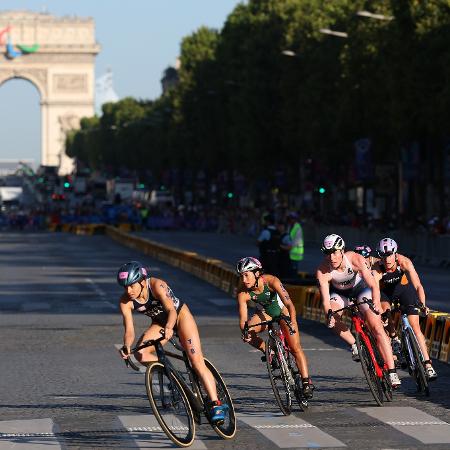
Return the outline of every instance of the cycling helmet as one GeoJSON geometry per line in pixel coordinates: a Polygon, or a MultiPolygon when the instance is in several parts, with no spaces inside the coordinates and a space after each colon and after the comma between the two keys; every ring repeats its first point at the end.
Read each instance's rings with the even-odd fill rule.
{"type": "Polygon", "coordinates": [[[377,248],[377,252],[380,257],[387,256],[397,252],[398,248],[397,242],[390,238],[384,238],[378,243],[377,248]]]}
{"type": "Polygon", "coordinates": [[[262,270],[262,265],[260,261],[256,258],[252,257],[244,257],[237,262],[236,266],[236,270],[238,274],[242,274],[243,272],[250,271],[262,270]]]}
{"type": "Polygon", "coordinates": [[[360,245],[362,246],[356,246],[353,251],[361,255],[365,258],[367,258],[372,255],[372,250],[369,246],[365,245],[360,245]]]}
{"type": "Polygon", "coordinates": [[[321,250],[323,253],[328,254],[332,253],[336,250],[341,250],[343,251],[345,247],[345,243],[343,239],[343,238],[336,234],[333,234],[326,236],[324,240],[322,245],[321,250]]]}
{"type": "Polygon", "coordinates": [[[140,262],[136,261],[131,261],[124,264],[119,268],[117,275],[117,280],[119,285],[126,287],[138,282],[147,277],[147,271],[145,267],[140,262]]]}

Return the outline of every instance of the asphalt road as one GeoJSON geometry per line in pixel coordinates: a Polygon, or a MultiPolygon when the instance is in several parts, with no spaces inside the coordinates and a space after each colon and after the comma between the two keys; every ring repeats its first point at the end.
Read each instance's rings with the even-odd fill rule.
{"type": "MultiPolygon", "coordinates": [[[[144,231],[137,234],[165,244],[196,252],[203,255],[220,259],[234,266],[237,260],[244,256],[258,256],[255,238],[228,234],[186,232],[180,231],[175,232],[161,231],[144,231]]],[[[416,267],[424,287],[427,298],[427,305],[431,308],[439,311],[450,312],[450,270],[422,265],[417,265],[416,267]]],[[[301,270],[309,273],[314,274],[323,256],[318,247],[306,244],[304,259],[301,264],[301,270]]]]}
{"type": "MultiPolygon", "coordinates": [[[[271,449],[275,448],[422,449],[448,449],[450,445],[450,365],[435,364],[440,377],[431,387],[431,395],[428,399],[417,395],[411,379],[402,371],[403,385],[392,404],[376,408],[363,378],[360,365],[351,361],[350,354],[326,328],[314,322],[300,321],[302,340],[317,389],[308,413],[296,411],[289,417],[281,416],[275,405],[264,366],[255,352],[240,340],[234,302],[221,291],[187,274],[121,246],[104,236],[78,236],[64,233],[24,234],[0,234],[0,325],[1,335],[0,358],[0,449],[85,449],[172,448],[163,433],[146,430],[154,421],[146,398],[143,375],[126,369],[114,346],[121,343],[123,330],[116,304],[121,291],[115,282],[116,269],[126,260],[139,258],[151,267],[153,275],[165,279],[177,295],[187,302],[198,321],[204,352],[217,366],[229,386],[238,416],[238,431],[234,440],[222,441],[206,424],[199,427],[193,449],[271,449]]],[[[135,316],[137,330],[143,330],[148,323],[145,317],[135,316]]]]}

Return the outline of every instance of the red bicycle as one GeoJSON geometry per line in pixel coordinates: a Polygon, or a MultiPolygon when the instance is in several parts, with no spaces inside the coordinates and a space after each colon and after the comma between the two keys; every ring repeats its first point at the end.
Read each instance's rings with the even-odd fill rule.
{"type": "Polygon", "coordinates": [[[377,347],[375,339],[367,326],[361,317],[358,305],[367,304],[374,313],[379,314],[379,312],[374,309],[372,300],[365,299],[357,304],[355,298],[349,299],[351,304],[338,310],[332,311],[331,308],[328,312],[328,322],[331,316],[347,309],[350,313],[355,332],[355,338],[360,358],[362,369],[372,394],[378,406],[383,406],[383,393],[387,401],[391,402],[393,398],[393,389],[389,379],[387,364],[384,361],[377,347]]]}

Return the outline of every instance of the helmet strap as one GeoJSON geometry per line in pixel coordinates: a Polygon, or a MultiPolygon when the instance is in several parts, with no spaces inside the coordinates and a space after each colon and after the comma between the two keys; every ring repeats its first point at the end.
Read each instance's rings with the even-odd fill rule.
{"type": "Polygon", "coordinates": [[[255,276],[255,282],[252,288],[250,289],[253,290],[258,287],[259,278],[261,277],[261,274],[257,276],[256,277],[256,272],[258,271],[260,274],[260,270],[259,269],[256,271],[253,271],[253,272],[255,276]]]}

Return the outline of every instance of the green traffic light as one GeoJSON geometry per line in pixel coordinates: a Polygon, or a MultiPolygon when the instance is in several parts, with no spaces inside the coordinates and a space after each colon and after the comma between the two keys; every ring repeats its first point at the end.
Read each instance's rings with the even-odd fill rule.
{"type": "Polygon", "coordinates": [[[326,190],[324,187],[320,187],[319,189],[319,193],[322,194],[323,194],[327,191],[326,190]]]}
{"type": "Polygon", "coordinates": [[[233,193],[232,192],[228,192],[227,196],[229,199],[233,198],[233,193]]]}
{"type": "Polygon", "coordinates": [[[70,183],[68,182],[64,182],[64,188],[69,188],[70,187],[70,183]]]}

